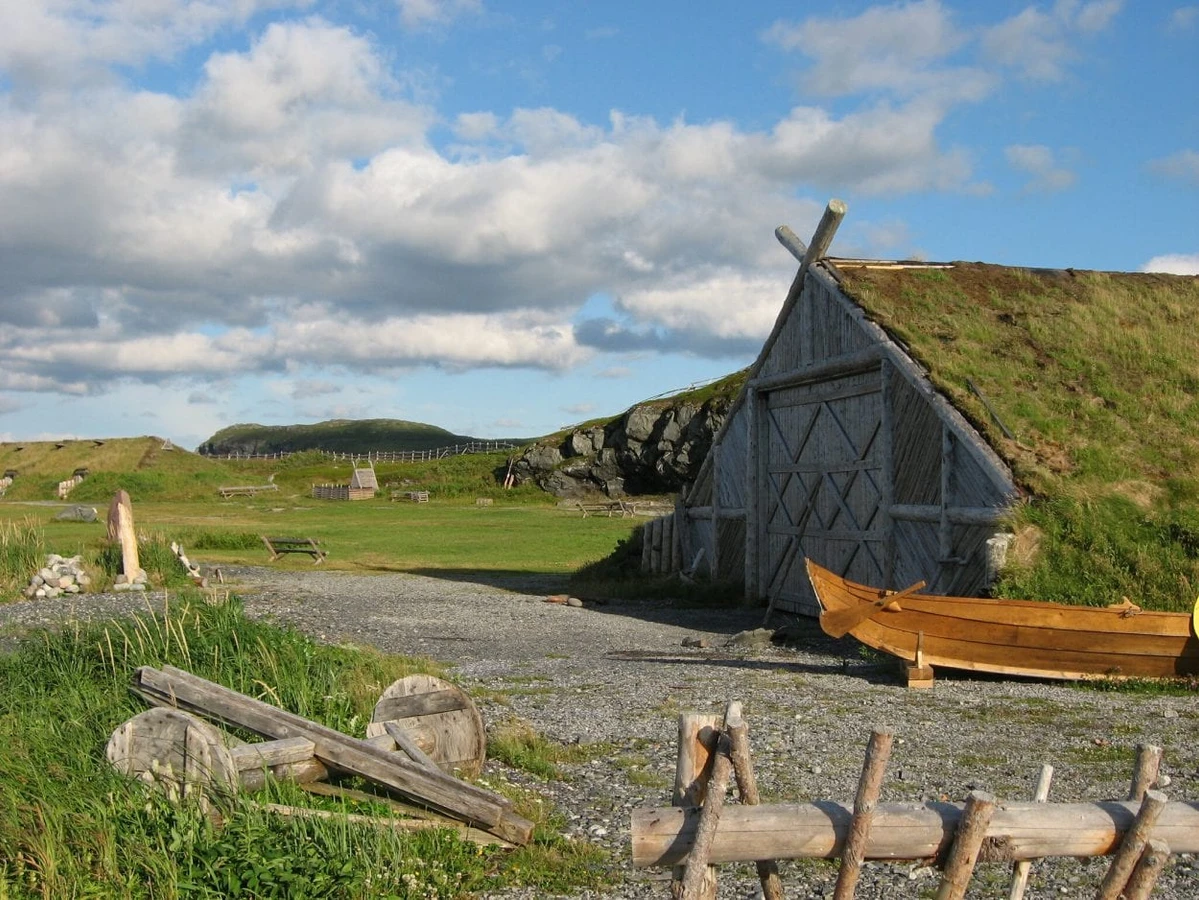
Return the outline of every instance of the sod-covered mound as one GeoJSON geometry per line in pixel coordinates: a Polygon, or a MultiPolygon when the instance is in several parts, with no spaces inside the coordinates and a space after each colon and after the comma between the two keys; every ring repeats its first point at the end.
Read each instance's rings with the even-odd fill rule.
{"type": "Polygon", "coordinates": [[[1199,592],[1199,364],[1194,335],[1199,334],[1199,278],[1171,275],[1031,270],[957,262],[946,268],[887,269],[843,266],[843,289],[929,370],[931,379],[974,423],[1011,467],[1031,501],[1017,513],[1015,559],[997,590],[1003,596],[1102,604],[1124,595],[1146,608],[1190,610],[1199,592]]]}

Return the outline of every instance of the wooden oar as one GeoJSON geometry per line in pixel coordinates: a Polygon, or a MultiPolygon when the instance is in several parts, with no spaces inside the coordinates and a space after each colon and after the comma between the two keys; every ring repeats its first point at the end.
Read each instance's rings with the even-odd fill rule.
{"type": "Polygon", "coordinates": [[[926,587],[926,582],[922,580],[898,592],[887,595],[872,603],[865,603],[844,609],[825,611],[820,618],[821,629],[827,634],[836,638],[842,637],[858,625],[868,620],[893,602],[897,601],[926,587]]]}

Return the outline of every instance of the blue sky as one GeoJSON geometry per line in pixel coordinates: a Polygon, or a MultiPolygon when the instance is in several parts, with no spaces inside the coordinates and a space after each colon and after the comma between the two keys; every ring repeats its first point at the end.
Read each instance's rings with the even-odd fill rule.
{"type": "Polygon", "coordinates": [[[283,423],[393,416],[484,437],[535,436],[748,365],[768,332],[796,266],[772,235],[783,222],[806,238],[831,196],[850,206],[833,254],[1199,274],[1199,5],[1164,0],[955,3],[520,2],[470,0],[28,0],[0,5],[0,440],[157,434],[189,447],[233,422],[283,423]]]}

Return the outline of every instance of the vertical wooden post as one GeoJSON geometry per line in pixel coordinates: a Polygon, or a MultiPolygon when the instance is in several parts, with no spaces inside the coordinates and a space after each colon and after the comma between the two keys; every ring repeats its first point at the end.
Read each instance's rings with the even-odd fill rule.
{"type": "Polygon", "coordinates": [[[651,562],[651,528],[652,520],[647,520],[641,527],[642,546],[641,569],[642,573],[649,573],[651,562]]]}
{"type": "MultiPolygon", "coordinates": [[[[674,788],[672,795],[672,805],[678,807],[701,807],[706,796],[721,723],[720,717],[712,714],[681,714],[678,725],[679,739],[674,788]]],[[[681,898],[684,866],[676,866],[672,877],[672,892],[676,898],[681,898]]],[[[710,896],[715,898],[716,874],[714,868],[709,874],[710,896]]]]}
{"type": "Polygon", "coordinates": [[[122,552],[122,570],[129,582],[134,582],[141,572],[138,547],[133,518],[130,495],[123,489],[116,492],[110,504],[107,524],[109,541],[120,541],[122,552]]]}
{"type": "Polygon", "coordinates": [[[1142,800],[1135,819],[1125,834],[1096,895],[1096,900],[1116,900],[1121,894],[1145,848],[1151,831],[1168,797],[1159,791],[1147,790],[1142,800]]]}
{"type": "MultiPolygon", "coordinates": [[[[947,423],[942,422],[942,433],[940,493],[939,552],[941,572],[946,572],[946,566],[950,565],[954,557],[953,546],[953,525],[947,513],[953,502],[953,489],[954,483],[953,472],[955,452],[955,438],[947,423]]],[[[949,584],[941,584],[941,590],[947,589],[949,584]]]]}
{"type": "Polygon", "coordinates": [[[1149,840],[1130,877],[1124,891],[1124,900],[1148,900],[1158,877],[1162,870],[1170,852],[1166,842],[1157,840],[1149,840]]]}
{"type": "Polygon", "coordinates": [[[895,524],[891,518],[890,510],[894,503],[894,455],[893,451],[894,429],[891,380],[893,368],[885,357],[881,363],[879,374],[880,382],[880,426],[882,483],[880,487],[879,509],[881,519],[879,527],[884,531],[883,549],[884,587],[888,589],[896,589],[895,576],[896,543],[895,524]]]}
{"type": "Polygon", "coordinates": [[[894,733],[892,728],[875,728],[870,737],[855,797],[853,814],[841,856],[841,863],[833,896],[834,900],[853,900],[869,837],[874,811],[880,792],[883,778],[892,747],[894,733]]]}
{"type": "Polygon", "coordinates": [[[934,900],[963,900],[967,886],[972,875],[986,831],[994,811],[995,799],[991,794],[976,789],[969,794],[963,811],[938,890],[934,900]]]}
{"type": "Polygon", "coordinates": [[[710,452],[713,458],[710,478],[711,482],[711,517],[712,539],[711,545],[712,555],[709,565],[710,576],[712,581],[719,581],[722,576],[720,569],[721,549],[720,524],[723,445],[718,443],[712,447],[710,452]]]}
{"type": "Polygon", "coordinates": [[[661,558],[662,526],[660,516],[650,520],[649,526],[649,530],[651,537],[651,553],[650,570],[651,574],[659,574],[661,570],[661,558]]]}
{"type": "MultiPolygon", "coordinates": [[[[748,725],[742,717],[740,704],[726,709],[725,730],[730,740],[730,758],[742,803],[749,805],[758,805],[761,801],[749,752],[748,725]]],[[[760,860],[755,863],[765,900],[785,900],[776,862],[772,860],[760,860]]]]}
{"type": "Polygon", "coordinates": [[[1161,747],[1149,744],[1139,744],[1137,748],[1137,753],[1128,800],[1142,801],[1145,793],[1157,783],[1163,752],[1161,747]]]}
{"type": "Polygon", "coordinates": [[[661,552],[658,573],[667,574],[671,572],[674,555],[673,549],[674,541],[674,515],[666,515],[660,517],[662,535],[661,540],[661,552]]]}
{"type": "MultiPolygon", "coordinates": [[[[1031,860],[1022,860],[1015,863],[1013,869],[1013,876],[1009,893],[1009,900],[1022,900],[1025,892],[1031,868],[1031,860]]],[[[1042,803],[1047,801],[1054,770],[1052,765],[1044,764],[1041,769],[1034,795],[1034,801],[1042,803]]]]}
{"type": "MultiPolygon", "coordinates": [[[[759,556],[761,552],[759,541],[761,483],[759,462],[760,416],[758,391],[747,384],[745,402],[747,426],[745,481],[745,567],[744,576],[746,601],[751,602],[759,600],[762,594],[759,578],[760,569],[759,556]]],[[[714,528],[719,526],[714,519],[714,528]]]]}

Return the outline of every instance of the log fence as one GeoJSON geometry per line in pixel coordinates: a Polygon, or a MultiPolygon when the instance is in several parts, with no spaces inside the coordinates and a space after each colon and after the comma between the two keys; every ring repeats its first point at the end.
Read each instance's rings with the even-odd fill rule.
{"type": "Polygon", "coordinates": [[[1199,853],[1199,802],[1171,800],[1156,789],[1161,748],[1140,746],[1129,800],[1082,803],[1048,803],[1052,766],[1043,767],[1033,802],[1001,802],[985,791],[972,791],[964,803],[877,803],[894,733],[890,728],[876,728],[870,738],[854,804],[834,802],[761,804],[749,759],[748,730],[738,702],[730,702],[723,717],[687,713],[680,717],[676,782],[671,807],[639,809],[633,812],[631,833],[633,866],[674,866],[671,890],[674,900],[715,900],[718,888],[718,866],[723,863],[755,862],[765,900],[779,900],[783,895],[777,861],[804,858],[840,859],[834,900],[853,900],[861,865],[867,860],[935,862],[942,870],[935,900],[962,900],[978,863],[1014,863],[1009,900],[1022,899],[1032,862],[1049,857],[1112,857],[1095,900],[1146,900],[1171,853],[1199,853]],[[731,774],[741,803],[725,805],[731,774]]]}

